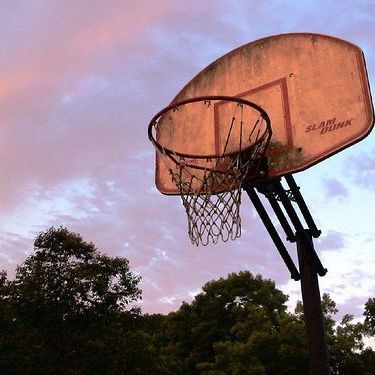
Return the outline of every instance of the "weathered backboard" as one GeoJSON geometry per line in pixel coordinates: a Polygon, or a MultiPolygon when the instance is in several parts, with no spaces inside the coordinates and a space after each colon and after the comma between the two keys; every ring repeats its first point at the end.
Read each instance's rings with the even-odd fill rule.
{"type": "MultiPolygon", "coordinates": [[[[270,146],[267,153],[269,177],[281,176],[303,170],[355,143],[364,138],[371,131],[374,121],[374,115],[363,53],[360,48],[348,42],[330,36],[308,33],[292,33],[272,36],[244,45],[223,56],[208,66],[188,83],[174,99],[172,103],[195,97],[214,95],[234,96],[256,103],[267,112],[271,120],[272,134],[270,146]]],[[[158,140],[167,140],[167,146],[180,152],[195,150],[194,144],[201,144],[199,152],[209,155],[217,153],[223,149],[225,141],[219,119],[182,131],[163,126],[158,129],[158,140]]],[[[179,194],[161,158],[157,154],[156,161],[156,186],[164,194],[179,194]]],[[[222,104],[217,104],[223,110],[222,104]]]]}

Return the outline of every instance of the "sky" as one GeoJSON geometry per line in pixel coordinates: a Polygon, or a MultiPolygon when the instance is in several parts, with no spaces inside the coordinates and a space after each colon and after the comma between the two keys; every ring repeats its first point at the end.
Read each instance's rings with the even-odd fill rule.
{"type": "MultiPolygon", "coordinates": [[[[129,260],[131,269],[142,277],[143,298],[140,305],[144,313],[165,313],[176,310],[183,301],[190,301],[207,281],[244,269],[274,280],[277,287],[290,296],[289,305],[292,309],[300,296],[300,284],[292,279],[249,200],[244,196],[241,208],[242,236],[239,240],[198,248],[189,242],[185,213],[179,197],[164,196],[157,191],[154,182],[155,152],[147,137],[148,123],[154,114],[169,103],[185,84],[208,64],[237,47],[266,36],[289,32],[312,32],[336,36],[360,46],[365,54],[372,92],[375,84],[375,1],[369,1],[207,0],[140,0],[76,1],[20,0],[0,2],[0,198],[0,265],[12,278],[16,267],[31,253],[33,240],[41,231],[61,225],[95,243],[99,250],[112,256],[123,256],[129,260]]],[[[321,292],[329,292],[341,311],[360,317],[367,299],[375,297],[374,213],[375,209],[375,134],[370,134],[366,139],[337,155],[295,176],[312,214],[322,234],[315,242],[315,247],[328,274],[319,279],[321,292]]],[[[295,260],[295,244],[287,246],[295,260]]]]}

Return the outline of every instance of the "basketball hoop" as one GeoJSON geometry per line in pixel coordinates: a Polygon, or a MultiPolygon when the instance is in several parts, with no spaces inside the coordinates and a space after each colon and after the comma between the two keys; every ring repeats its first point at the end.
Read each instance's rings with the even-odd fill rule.
{"type": "Polygon", "coordinates": [[[266,112],[256,104],[240,98],[224,96],[206,96],[193,98],[175,103],[162,110],[151,120],[148,130],[149,138],[156,148],[158,156],[162,158],[170,176],[180,195],[188,217],[188,232],[192,243],[196,245],[202,244],[217,243],[220,238],[223,242],[240,237],[241,232],[240,208],[242,187],[245,181],[250,181],[260,177],[265,177],[267,173],[265,155],[272,134],[269,117],[266,112]],[[225,133],[221,132],[221,143],[212,145],[212,139],[199,139],[199,130],[196,135],[197,142],[186,144],[184,149],[173,149],[173,134],[189,131],[190,124],[194,123],[194,130],[198,125],[213,124],[212,134],[214,134],[218,121],[225,133]],[[170,136],[161,139],[157,130],[168,127],[170,136]],[[207,150],[213,151],[207,154],[207,150]]]}

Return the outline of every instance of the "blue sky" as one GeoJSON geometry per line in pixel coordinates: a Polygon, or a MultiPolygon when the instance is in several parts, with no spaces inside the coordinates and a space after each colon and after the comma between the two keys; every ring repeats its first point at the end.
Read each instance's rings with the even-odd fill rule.
{"type": "MultiPolygon", "coordinates": [[[[290,295],[291,306],[300,298],[299,284],[289,279],[289,274],[250,203],[245,198],[242,205],[243,235],[238,241],[206,247],[191,246],[187,235],[185,213],[178,197],[167,197],[158,193],[154,185],[154,151],[147,138],[147,124],[157,111],[166,106],[181,88],[203,68],[222,55],[241,45],[266,36],[288,32],[315,32],[339,37],[360,46],[365,53],[372,92],[375,80],[375,1],[189,1],[45,1],[1,2],[0,65],[0,143],[1,208],[0,219],[0,263],[11,274],[31,251],[33,237],[49,227],[63,225],[92,241],[105,253],[127,257],[133,270],[142,276],[143,301],[142,306],[144,312],[166,312],[176,309],[183,300],[189,301],[205,282],[244,269],[275,280],[279,288],[290,295]]],[[[329,292],[342,311],[360,316],[367,299],[375,296],[374,277],[374,240],[375,140],[371,133],[364,141],[312,168],[295,176],[322,234],[315,246],[328,273],[320,282],[322,292],[329,292]]],[[[296,253],[293,244],[289,251],[296,253]]]]}

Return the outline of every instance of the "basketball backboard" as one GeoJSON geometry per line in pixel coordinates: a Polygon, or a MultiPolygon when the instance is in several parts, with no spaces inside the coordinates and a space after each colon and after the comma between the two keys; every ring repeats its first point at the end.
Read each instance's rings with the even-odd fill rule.
{"type": "MultiPolygon", "coordinates": [[[[334,37],[309,33],[292,33],[272,36],[252,42],[236,49],[221,57],[207,67],[196,76],[180,91],[171,104],[196,97],[217,95],[237,97],[257,104],[266,111],[271,121],[272,137],[267,153],[269,178],[301,171],[325,159],[364,138],[371,131],[374,121],[374,115],[363,53],[360,48],[346,41],[334,37]]],[[[167,147],[182,153],[218,154],[223,150],[226,137],[221,135],[222,127],[219,114],[226,112],[226,103],[215,103],[215,120],[193,125],[183,131],[184,123],[170,129],[166,120],[158,127],[157,139],[167,147]]],[[[156,186],[160,192],[171,195],[180,194],[161,158],[157,153],[156,160],[156,186]]]]}

